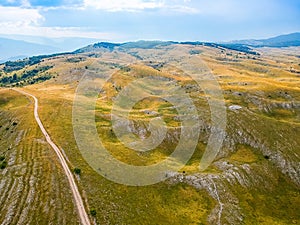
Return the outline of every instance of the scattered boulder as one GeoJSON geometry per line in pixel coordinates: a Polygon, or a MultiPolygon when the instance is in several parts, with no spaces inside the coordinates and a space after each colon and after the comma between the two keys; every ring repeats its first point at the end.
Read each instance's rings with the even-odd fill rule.
{"type": "Polygon", "coordinates": [[[239,110],[243,108],[242,107],[238,105],[233,105],[229,106],[229,109],[233,111],[239,110]]]}

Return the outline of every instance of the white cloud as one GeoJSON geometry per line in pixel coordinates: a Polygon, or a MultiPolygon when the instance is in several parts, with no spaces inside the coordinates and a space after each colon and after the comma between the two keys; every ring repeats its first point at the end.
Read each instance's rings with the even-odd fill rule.
{"type": "Polygon", "coordinates": [[[250,1],[232,0],[215,0],[211,1],[205,0],[197,0],[197,8],[199,9],[199,13],[207,18],[212,18],[213,16],[217,19],[223,19],[227,21],[240,22],[243,20],[254,20],[258,18],[265,18],[269,16],[273,17],[275,12],[280,13],[282,6],[278,3],[281,1],[269,0],[254,0],[250,1]]]}
{"type": "Polygon", "coordinates": [[[143,0],[84,0],[84,6],[87,7],[93,7],[93,8],[105,10],[110,11],[134,11],[138,10],[151,9],[160,8],[164,6],[164,1],[158,0],[160,1],[154,0],[147,1],[143,0]]]}
{"type": "MultiPolygon", "coordinates": [[[[28,0],[15,0],[15,1],[22,2],[22,5],[18,7],[6,7],[0,6],[0,34],[9,35],[20,35],[43,36],[52,38],[61,37],[78,37],[95,38],[105,40],[123,40],[127,37],[108,32],[98,32],[82,27],[62,27],[58,26],[50,27],[43,25],[46,19],[44,18],[42,13],[48,10],[57,10],[46,7],[39,7],[35,8],[31,7],[28,0]]],[[[98,10],[113,11],[123,11],[138,12],[150,9],[155,9],[163,11],[161,12],[189,13],[189,14],[199,12],[195,9],[188,6],[189,0],[83,0],[85,5],[73,5],[72,9],[81,11],[82,10],[88,10],[90,7],[98,10]]],[[[65,7],[66,6],[61,6],[57,8],[65,7]]],[[[14,1],[14,0],[7,0],[10,1],[14,1]]]]}
{"type": "Polygon", "coordinates": [[[190,0],[84,0],[84,4],[83,2],[85,8],[94,8],[100,10],[110,11],[114,12],[119,11],[129,11],[133,12],[146,10],[149,9],[161,9],[175,12],[188,13],[194,13],[198,12],[196,8],[189,7],[186,5],[192,1],[190,0]]]}
{"type": "Polygon", "coordinates": [[[21,6],[24,7],[30,7],[31,5],[29,1],[30,0],[21,0],[21,6]]]}
{"type": "Polygon", "coordinates": [[[4,7],[0,6],[0,23],[3,24],[16,24],[17,26],[28,25],[37,25],[44,20],[43,16],[41,15],[37,9],[22,8],[16,7],[4,7]]]}
{"type": "Polygon", "coordinates": [[[50,27],[42,26],[43,21],[46,19],[40,14],[38,9],[32,9],[17,7],[0,7],[0,34],[11,35],[21,35],[42,36],[55,38],[58,37],[77,37],[96,38],[106,40],[110,39],[114,40],[121,37],[111,33],[90,31],[84,28],[72,27],[50,27]]]}
{"type": "Polygon", "coordinates": [[[0,34],[11,35],[21,35],[40,36],[52,38],[69,37],[93,38],[97,39],[106,40],[117,40],[123,38],[120,36],[112,33],[106,32],[101,32],[89,31],[83,28],[71,27],[55,27],[35,26],[29,25],[23,26],[25,25],[21,26],[14,24],[0,23],[0,34]]]}
{"type": "Polygon", "coordinates": [[[195,8],[190,7],[182,5],[172,5],[174,6],[170,6],[166,9],[171,11],[174,12],[189,14],[195,14],[199,13],[199,10],[195,8]]]}

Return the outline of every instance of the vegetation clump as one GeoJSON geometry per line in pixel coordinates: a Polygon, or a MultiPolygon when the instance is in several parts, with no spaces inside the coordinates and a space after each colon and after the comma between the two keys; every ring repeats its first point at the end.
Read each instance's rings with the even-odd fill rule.
{"type": "Polygon", "coordinates": [[[15,73],[11,76],[5,76],[0,79],[0,85],[5,86],[9,85],[14,84],[19,87],[21,83],[25,83],[32,84],[42,81],[45,81],[51,79],[52,77],[51,75],[47,73],[43,75],[39,75],[42,73],[43,73],[52,68],[52,66],[45,65],[47,66],[43,66],[37,67],[34,69],[26,71],[26,70],[19,76],[15,73]]]}
{"type": "Polygon", "coordinates": [[[20,60],[14,61],[8,61],[4,63],[4,69],[3,67],[4,72],[8,73],[11,72],[20,70],[26,67],[27,66],[32,66],[38,64],[44,60],[44,59],[61,55],[65,55],[70,54],[72,53],[56,53],[58,54],[46,55],[34,56],[20,60]]]}
{"type": "Polygon", "coordinates": [[[3,160],[0,164],[0,169],[5,169],[7,166],[7,161],[3,160]]]}
{"type": "Polygon", "coordinates": [[[43,59],[47,57],[48,56],[34,56],[32,57],[26,58],[21,60],[13,61],[8,61],[4,63],[4,71],[8,73],[9,72],[11,72],[19,70],[25,68],[27,66],[31,66],[40,63],[42,60],[43,59]]]}
{"type": "Polygon", "coordinates": [[[91,216],[95,217],[97,213],[95,209],[91,209],[90,212],[91,216]]]}

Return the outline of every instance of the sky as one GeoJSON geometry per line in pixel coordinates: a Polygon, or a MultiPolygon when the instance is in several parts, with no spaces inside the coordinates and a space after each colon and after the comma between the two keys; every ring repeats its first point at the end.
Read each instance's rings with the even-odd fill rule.
{"type": "Polygon", "coordinates": [[[122,42],[126,41],[145,40],[202,41],[224,41],[246,39],[255,39],[272,37],[278,35],[300,31],[300,0],[294,0],[0,0],[0,35],[21,35],[40,36],[52,38],[67,37],[93,38],[101,41],[122,42]]]}

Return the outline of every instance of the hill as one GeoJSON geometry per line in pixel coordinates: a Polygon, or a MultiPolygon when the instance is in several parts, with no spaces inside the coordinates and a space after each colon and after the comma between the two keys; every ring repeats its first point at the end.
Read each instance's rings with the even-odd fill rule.
{"type": "Polygon", "coordinates": [[[42,54],[48,54],[60,52],[67,52],[67,51],[76,53],[93,52],[100,50],[106,49],[110,51],[117,48],[125,50],[137,48],[149,49],[177,44],[199,45],[203,45],[228,49],[235,50],[252,54],[258,54],[253,48],[262,47],[283,47],[300,46],[300,33],[293,33],[291,34],[283,35],[276,37],[267,39],[255,40],[246,40],[232,41],[228,43],[223,43],[195,42],[187,41],[183,42],[165,41],[143,41],[119,43],[97,42],[99,43],[90,44],[84,47],[79,48],[77,47],[83,46],[89,43],[96,42],[96,39],[82,38],[49,38],[29,36],[7,36],[7,38],[0,38],[0,63],[7,61],[11,61],[31,56],[42,54]],[[74,49],[78,50],[73,51],[74,49]],[[26,41],[19,41],[24,40],[26,41]]]}
{"type": "Polygon", "coordinates": [[[154,48],[166,46],[174,44],[178,44],[180,42],[174,42],[154,41],[146,41],[140,40],[142,41],[133,42],[117,43],[101,42],[93,44],[87,46],[74,51],[74,53],[80,53],[98,51],[102,51],[106,49],[107,50],[111,51],[115,49],[116,48],[123,50],[128,50],[137,48],[140,49],[152,49],[154,48]]]}
{"type": "Polygon", "coordinates": [[[143,42],[116,44],[108,43],[98,43],[71,53],[34,57],[14,62],[7,62],[0,66],[0,81],[3,86],[0,90],[0,171],[1,195],[0,224],[77,224],[78,220],[66,179],[54,154],[37,128],[33,115],[33,105],[30,99],[9,88],[20,88],[36,96],[39,100],[39,116],[51,138],[64,154],[71,169],[81,173],[74,174],[91,219],[100,224],[234,224],[299,224],[300,184],[300,141],[298,137],[300,132],[300,73],[299,48],[238,48],[221,44],[195,42],[143,42]],[[164,168],[157,175],[162,181],[139,187],[148,177],[146,172],[138,179],[120,166],[125,164],[139,167],[157,164],[167,159],[172,160],[170,170],[164,168]],[[205,156],[208,148],[216,155],[205,170],[199,170],[199,163],[205,156]],[[172,171],[173,166],[181,165],[181,158],[173,154],[182,143],[183,156],[190,156],[187,163],[177,171],[172,171]],[[94,148],[99,145],[99,139],[109,154],[102,158],[94,148]],[[119,171],[123,182],[114,182],[111,173],[119,171]],[[224,115],[226,119],[225,129],[220,132],[220,124],[224,124],[224,115]],[[109,156],[123,163],[116,166],[109,156]],[[218,143],[222,143],[220,151],[214,152],[218,143]],[[127,179],[136,183],[129,185],[123,184],[127,179]],[[130,92],[135,103],[125,96],[130,92]],[[212,80],[217,80],[219,87],[212,85],[212,80]],[[130,122],[124,121],[121,115],[126,115],[130,122]],[[165,127],[158,126],[159,121],[164,121],[165,127]],[[95,165],[96,159],[107,159],[95,165]],[[96,131],[96,139],[90,139],[94,133],[90,131],[96,131]],[[194,147],[194,154],[188,151],[190,146],[194,147]],[[211,138],[211,134],[217,131],[218,136],[211,138]],[[147,149],[150,144],[150,151],[137,151],[147,149]],[[197,125],[196,130],[188,129],[197,125]],[[88,137],[86,143],[80,141],[88,137]],[[90,151],[94,155],[86,157],[90,151]],[[184,143],[179,142],[186,136],[184,143]],[[84,100],[78,103],[74,99],[84,100]]]}

